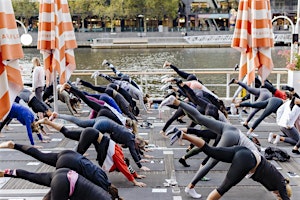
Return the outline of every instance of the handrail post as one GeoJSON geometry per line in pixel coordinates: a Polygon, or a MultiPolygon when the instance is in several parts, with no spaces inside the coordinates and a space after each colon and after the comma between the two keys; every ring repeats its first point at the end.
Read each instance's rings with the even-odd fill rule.
{"type": "Polygon", "coordinates": [[[228,73],[226,73],[226,98],[229,98],[230,94],[230,86],[228,84],[230,80],[230,74],[228,73]]]}
{"type": "Polygon", "coordinates": [[[276,80],[277,88],[278,89],[280,89],[280,85],[281,75],[280,73],[277,73],[277,77],[276,75],[277,79],[276,80]]]}

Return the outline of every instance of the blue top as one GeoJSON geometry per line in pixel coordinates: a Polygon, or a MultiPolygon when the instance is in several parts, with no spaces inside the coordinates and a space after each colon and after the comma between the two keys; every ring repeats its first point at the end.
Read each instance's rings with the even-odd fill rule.
{"type": "Polygon", "coordinates": [[[20,123],[26,126],[27,132],[31,145],[34,145],[34,141],[33,139],[31,125],[35,118],[34,115],[29,108],[26,107],[16,103],[13,103],[12,107],[8,116],[8,117],[17,119],[20,123]]]}

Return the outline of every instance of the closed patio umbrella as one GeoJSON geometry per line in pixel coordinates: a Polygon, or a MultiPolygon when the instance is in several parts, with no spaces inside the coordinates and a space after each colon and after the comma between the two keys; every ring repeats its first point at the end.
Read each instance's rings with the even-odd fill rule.
{"type": "Polygon", "coordinates": [[[17,27],[15,19],[14,11],[10,0],[6,0],[4,1],[0,1],[0,64],[0,121],[8,114],[17,94],[23,89],[23,83],[21,73],[21,68],[19,64],[18,59],[23,58],[23,52],[17,27]]]}
{"type": "Polygon", "coordinates": [[[274,45],[273,31],[272,28],[271,17],[270,0],[240,0],[239,5],[233,39],[231,46],[241,52],[240,65],[239,77],[240,81],[246,74],[248,84],[251,84],[255,79],[255,70],[258,69],[258,73],[262,79],[262,84],[266,78],[267,79],[273,68],[273,63],[271,55],[271,49],[274,45]]]}
{"type": "Polygon", "coordinates": [[[68,0],[41,0],[39,10],[38,44],[37,47],[43,55],[44,65],[46,72],[46,84],[48,85],[53,82],[54,88],[54,110],[58,111],[57,110],[56,103],[57,99],[56,80],[56,72],[58,72],[60,85],[61,84],[65,83],[70,77],[73,71],[76,67],[74,53],[74,48],[78,48],[77,47],[74,30],[71,18],[69,11],[68,0]]]}

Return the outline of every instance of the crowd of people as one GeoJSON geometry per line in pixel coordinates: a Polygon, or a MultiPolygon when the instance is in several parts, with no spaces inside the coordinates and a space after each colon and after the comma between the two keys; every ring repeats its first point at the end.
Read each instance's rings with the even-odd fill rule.
{"type": "MultiPolygon", "coordinates": [[[[106,173],[119,170],[134,186],[143,187],[147,184],[136,180],[147,177],[135,171],[136,166],[141,172],[151,170],[142,164],[154,157],[147,155],[147,147],[148,141],[139,135],[139,129],[143,124],[143,116],[147,116],[153,103],[149,95],[145,94],[137,82],[128,75],[121,72],[106,59],[101,65],[109,67],[115,74],[113,77],[96,71],[91,78],[101,77],[109,82],[105,85],[94,85],[85,80],[78,79],[73,83],[68,82],[59,86],[57,91],[61,101],[65,103],[70,113],[68,114],[53,112],[51,105],[53,93],[53,86],[45,84],[45,76],[38,58],[33,58],[33,78],[32,91],[24,89],[16,99],[8,116],[1,122],[0,131],[9,124],[14,117],[26,127],[30,144],[18,144],[13,141],[1,142],[0,148],[15,149],[55,168],[55,171],[48,173],[35,173],[26,171],[22,169],[0,169],[0,177],[10,177],[23,179],[52,188],[43,199],[113,199],[121,199],[118,190],[108,178],[106,173]],[[36,145],[33,133],[37,133],[40,142],[49,142],[47,134],[47,127],[53,128],[67,138],[78,142],[75,150],[65,150],[58,153],[45,153],[39,150],[40,146],[36,145]],[[79,103],[85,103],[90,109],[90,114],[88,118],[81,117],[77,107],[79,103]],[[96,152],[96,158],[98,165],[93,164],[88,158],[84,156],[92,144],[96,152]],[[63,124],[58,123],[55,119],[62,119],[77,125],[78,129],[69,129],[63,124]],[[130,157],[125,157],[123,151],[126,147],[129,151],[130,157]],[[82,89],[83,86],[96,92],[89,93],[82,89]],[[135,167],[130,165],[131,158],[135,162],[135,167]]],[[[232,79],[228,85],[235,84],[241,86],[233,96],[231,106],[226,106],[222,99],[214,92],[209,89],[196,75],[187,73],[166,60],[163,67],[173,69],[179,76],[165,77],[161,81],[166,84],[161,89],[166,91],[166,96],[160,103],[158,109],[162,109],[167,106],[174,110],[173,114],[166,122],[159,134],[164,138],[170,138],[170,146],[178,140],[180,145],[184,145],[183,140],[190,142],[184,154],[178,161],[185,167],[190,167],[186,159],[202,152],[207,156],[201,163],[199,169],[184,190],[187,195],[193,198],[202,198],[201,194],[197,193],[195,186],[201,181],[210,181],[206,176],[213,167],[219,162],[230,163],[230,167],[224,179],[217,188],[208,194],[207,200],[214,200],[219,199],[227,192],[244,178],[250,178],[264,186],[267,190],[272,191],[277,199],[289,200],[291,195],[291,188],[288,181],[262,154],[258,135],[255,130],[265,118],[274,113],[277,117],[276,121],[282,133],[270,133],[267,141],[276,145],[281,141],[293,145],[292,153],[299,154],[300,140],[299,132],[300,122],[300,99],[294,88],[286,86],[280,90],[273,86],[270,81],[256,78],[255,87],[250,87],[242,80],[232,79]],[[243,125],[249,131],[245,134],[235,126],[231,124],[228,118],[229,114],[236,115],[239,108],[254,108],[249,114],[243,125]],[[255,97],[254,102],[245,97],[237,98],[242,88],[255,97]],[[179,124],[187,124],[183,129],[175,126],[169,128],[176,119],[179,124]],[[259,111],[262,111],[257,119],[250,126],[250,122],[259,111]],[[189,119],[188,123],[182,120],[185,115],[189,119]]]]}

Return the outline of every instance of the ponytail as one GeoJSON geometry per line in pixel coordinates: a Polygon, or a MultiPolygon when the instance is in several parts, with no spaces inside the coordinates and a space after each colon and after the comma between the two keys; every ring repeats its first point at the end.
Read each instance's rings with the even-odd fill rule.
{"type": "Polygon", "coordinates": [[[119,197],[118,190],[112,183],[108,188],[108,192],[111,196],[112,200],[123,200],[123,198],[119,197]]]}

